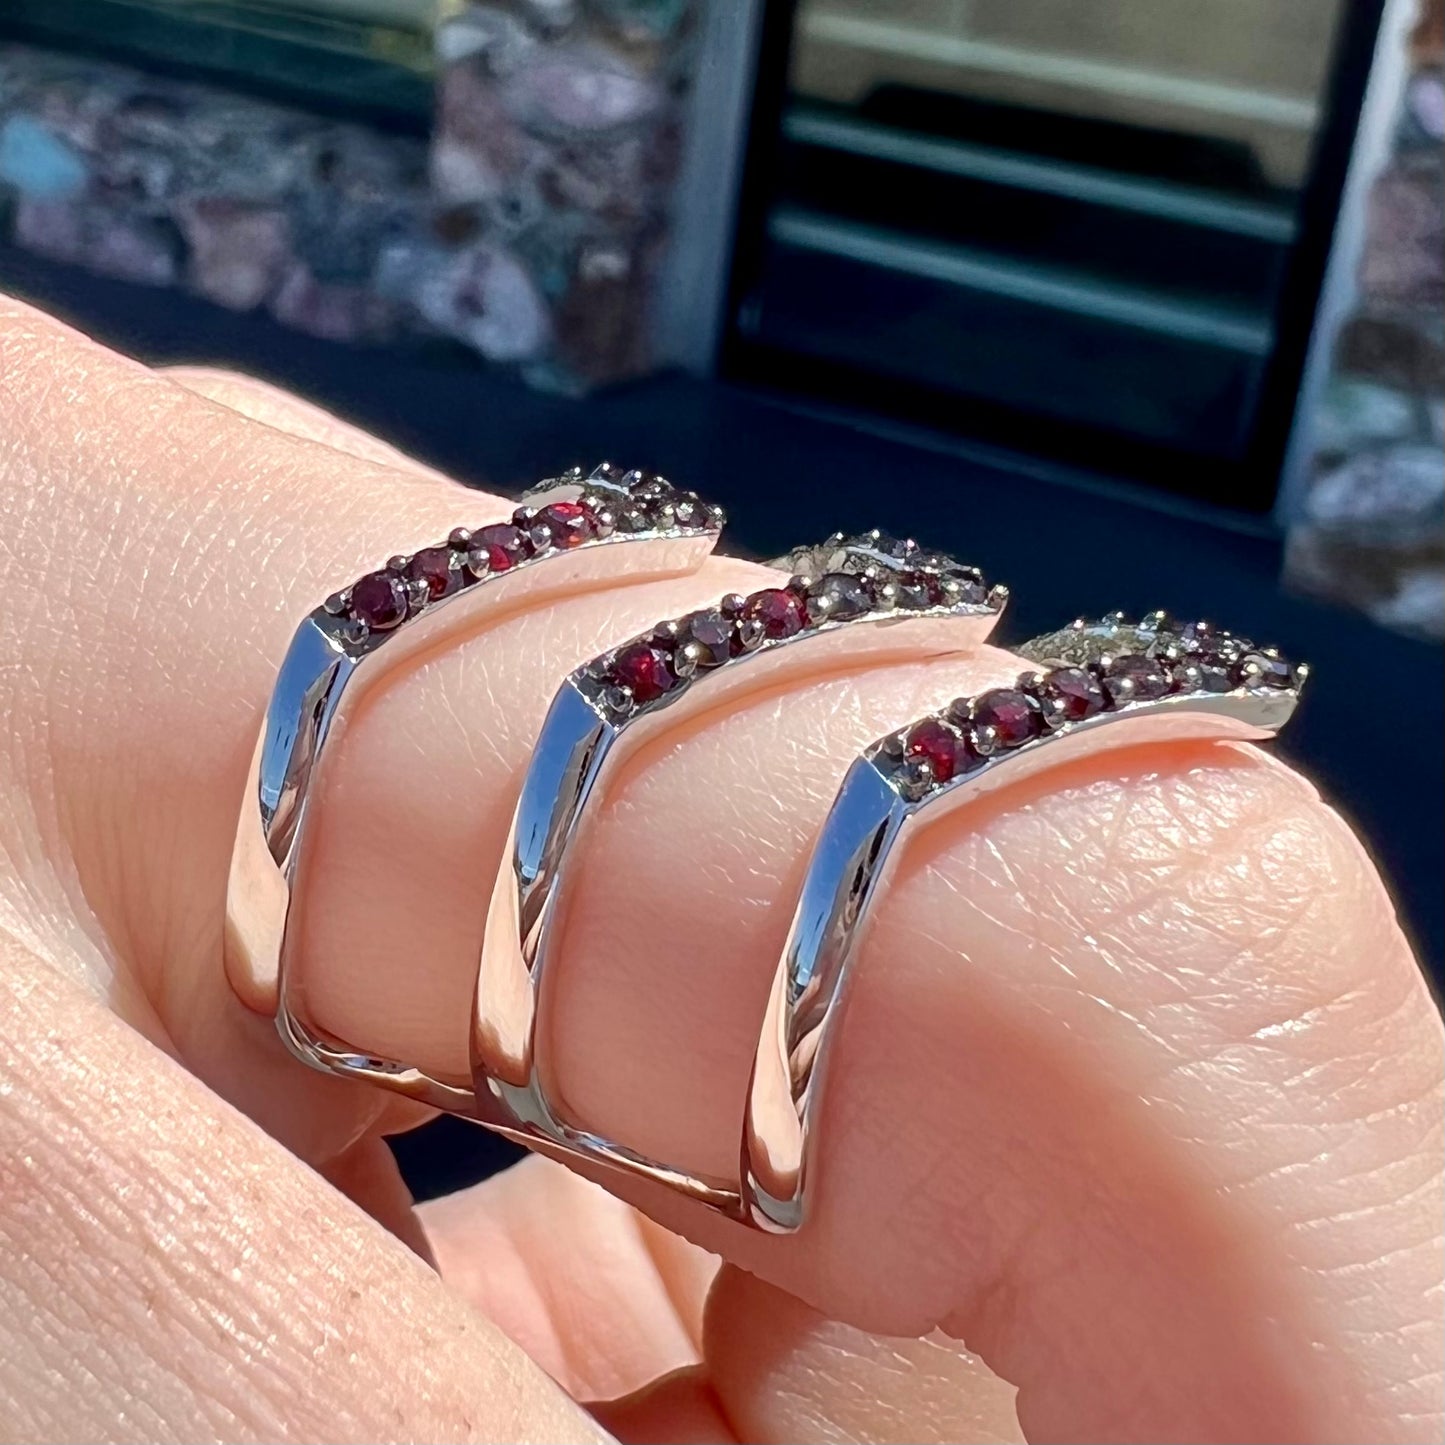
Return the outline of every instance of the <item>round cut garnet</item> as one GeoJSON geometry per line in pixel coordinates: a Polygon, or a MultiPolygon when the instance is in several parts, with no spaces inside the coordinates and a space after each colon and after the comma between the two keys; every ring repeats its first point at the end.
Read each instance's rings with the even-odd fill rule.
{"type": "Polygon", "coordinates": [[[780,588],[764,590],[753,594],[746,599],[740,613],[743,620],[756,623],[761,629],[764,637],[775,640],[792,636],[802,630],[805,622],[804,602],[794,593],[780,588]]]}
{"type": "Polygon", "coordinates": [[[808,621],[815,625],[828,620],[841,621],[854,620],[867,614],[874,607],[873,596],[865,580],[852,574],[836,572],[825,575],[809,589],[805,605],[808,621]]]}
{"type": "Polygon", "coordinates": [[[433,601],[444,596],[453,589],[459,574],[452,569],[452,549],[447,546],[438,546],[425,549],[415,554],[408,563],[404,573],[409,581],[425,583],[428,600],[433,601]]]}
{"type": "Polygon", "coordinates": [[[399,625],[407,616],[407,595],[401,581],[389,570],[367,574],[352,586],[350,601],[350,614],[374,631],[386,631],[399,625]]]}
{"type": "Polygon", "coordinates": [[[615,655],[610,670],[611,680],[629,689],[638,704],[650,703],[672,689],[678,681],[667,653],[644,642],[638,642],[625,647],[615,655]]]}
{"type": "Polygon", "coordinates": [[[966,746],[962,738],[938,718],[926,718],[912,727],[904,738],[904,753],[907,758],[926,762],[933,779],[941,783],[949,782],[967,763],[966,746]]]}
{"type": "Polygon", "coordinates": [[[1078,721],[1102,711],[1106,703],[1103,690],[1095,675],[1083,668],[1065,667],[1053,670],[1039,685],[1037,692],[1040,698],[1052,704],[1057,716],[1066,722],[1078,721]]]}
{"type": "Polygon", "coordinates": [[[571,501],[554,503],[542,508],[536,520],[547,528],[554,546],[563,549],[570,549],[598,536],[597,518],[591,509],[581,502],[571,501]]]}
{"type": "Polygon", "coordinates": [[[1104,684],[1111,701],[1118,705],[1131,701],[1156,699],[1166,696],[1172,689],[1172,680],[1158,659],[1142,654],[1131,654],[1116,658],[1110,664],[1104,684]]]}
{"type": "Polygon", "coordinates": [[[997,744],[1000,748],[1011,748],[1019,746],[1038,734],[1042,725],[1040,713],[1025,693],[1014,688],[999,688],[983,693],[972,703],[971,716],[975,726],[991,728],[997,744]]]}
{"type": "Polygon", "coordinates": [[[699,665],[705,667],[715,667],[727,661],[735,652],[737,639],[735,630],[730,620],[717,613],[700,612],[682,620],[677,639],[679,645],[689,645],[696,651],[699,665]]]}
{"type": "Polygon", "coordinates": [[[507,570],[527,556],[528,548],[524,533],[514,525],[505,523],[486,526],[473,533],[471,544],[473,549],[485,554],[491,572],[501,572],[507,570]]]}

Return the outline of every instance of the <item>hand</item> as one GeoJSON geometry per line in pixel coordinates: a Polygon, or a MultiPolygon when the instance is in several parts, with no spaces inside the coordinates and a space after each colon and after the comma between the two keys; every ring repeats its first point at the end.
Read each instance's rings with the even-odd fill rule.
{"type": "MultiPolygon", "coordinates": [[[[796,1238],[762,1237],[634,1184],[617,1199],[542,1159],[415,1213],[381,1136],[419,1117],[387,1096],[303,1070],[228,990],[220,961],[225,878],[242,784],[274,670],[296,620],[336,585],[393,552],[504,514],[506,502],[459,488],[305,404],[236,377],[148,371],[13,303],[0,312],[1,705],[10,724],[0,775],[0,1437],[18,1440],[598,1439],[761,1440],[1111,1440],[1430,1441],[1441,1435],[1442,1025],[1364,849],[1303,779],[1256,749],[1227,744],[1140,747],[1079,762],[928,833],[880,908],[857,972],[827,1096],[816,1215],[796,1238]]],[[[580,1120],[667,1159],[722,1170],[732,1163],[752,1041],[808,842],[857,747],[946,698],[1013,676],[1019,661],[993,649],[822,678],[701,726],[630,775],[587,848],[553,1025],[561,1096],[580,1120]]],[[[438,1069],[458,1062],[481,909],[529,745],[557,680],[608,642],[758,578],[759,568],[720,558],[693,579],[616,586],[509,617],[422,663],[357,714],[327,772],[303,944],[313,1010],[340,1034],[438,1069]]]]}

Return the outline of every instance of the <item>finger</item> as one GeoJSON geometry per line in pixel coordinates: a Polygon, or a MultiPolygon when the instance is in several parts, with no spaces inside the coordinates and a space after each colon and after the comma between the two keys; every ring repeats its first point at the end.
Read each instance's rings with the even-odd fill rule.
{"type": "Polygon", "coordinates": [[[365,1137],[325,1166],[322,1172],[327,1181],[430,1264],[435,1265],[435,1260],[413,1205],[413,1199],[392,1151],[381,1136],[373,1134],[365,1137]]]}
{"type": "MultiPolygon", "coordinates": [[[[1031,1439],[1430,1439],[1438,1432],[1441,1370],[1441,1029],[1381,887],[1358,843],[1300,779],[1246,747],[1208,745],[1099,756],[1006,793],[918,838],[865,940],[821,1110],[813,1216],[796,1238],[762,1238],[641,1186],[617,1188],[693,1238],[838,1317],[902,1336],[943,1324],[1019,1387],[1019,1416],[1031,1439]]],[[[622,965],[581,938],[559,957],[615,994],[614,1013],[642,1006],[642,961],[622,965]]],[[[690,837],[713,838],[732,824],[734,805],[698,758],[688,758],[690,837]]],[[[586,877],[599,898],[638,862],[619,834],[643,812],[635,800],[611,836],[600,827],[586,877]]],[[[612,1016],[557,1027],[570,1066],[602,1067],[612,1016]]],[[[647,1085],[675,1127],[696,1080],[653,1067],[647,1085]]],[[[671,1028],[703,1058],[728,1019],[695,1018],[675,1002],[671,1028]]],[[[636,1118],[621,1102],[582,1124],[626,1141],[636,1118]]],[[[653,1140],[681,1157],[688,1142],[678,1128],[653,1140]]]]}
{"type": "MultiPolygon", "coordinates": [[[[896,1334],[947,1324],[1018,1385],[1024,1422],[1043,1435],[1411,1439],[1437,1421],[1440,1362],[1431,1291],[1438,1288],[1440,1027],[1360,847],[1299,781],[1237,747],[1156,748],[1094,760],[1003,796],[929,836],[881,908],[862,955],[823,1112],[815,1217],[796,1240],[761,1240],[648,1195],[654,1212],[834,1315],[896,1334]]],[[[897,666],[791,688],[785,724],[773,697],[690,733],[621,789],[597,827],[570,912],[588,925],[566,943],[557,977],[566,1012],[549,1023],[563,1097],[588,1125],[681,1163],[733,1157],[753,1034],[807,846],[852,749],[910,714],[1013,666],[1000,657],[897,666]],[[574,1009],[587,990],[608,996],[601,1016],[574,1009]],[[628,1033],[630,1018],[664,1020],[667,1034],[628,1033]],[[629,1086],[598,1098],[610,1072],[629,1086]]],[[[464,647],[433,660],[363,716],[379,749],[369,766],[336,768],[323,817],[336,845],[351,847],[360,894],[392,889],[386,917],[365,917],[354,894],[331,900],[337,946],[318,952],[318,967],[355,957],[360,975],[332,974],[336,1009],[368,996],[376,1025],[443,1051],[446,1020],[464,1016],[470,949],[447,912],[487,871],[450,875],[433,845],[500,833],[531,734],[557,675],[595,643],[596,612],[563,606],[488,636],[486,668],[464,647]],[[346,932],[355,918],[394,930],[384,958],[346,932]],[[454,791],[480,781],[473,829],[460,826],[454,791]],[[347,787],[366,803],[339,833],[347,787]],[[408,1011],[431,989],[436,1016],[408,1011]]],[[[334,466],[313,478],[290,452],[314,529],[335,525],[334,466]]],[[[616,638],[631,613],[612,593],[599,626],[616,638]]],[[[124,450],[135,409],[102,437],[124,450]]],[[[378,481],[354,470],[345,485],[377,498],[378,481]]]]}
{"type": "Polygon", "coordinates": [[[704,1302],[717,1266],[716,1259],[668,1232],[595,1186],[550,1161],[534,1157],[470,1189],[422,1205],[418,1212],[442,1277],[460,1296],[499,1326],[576,1399],[610,1400],[639,1390],[664,1375],[700,1361],[704,1302]]]}
{"type": "MultiPolygon", "coordinates": [[[[539,727],[559,678],[614,642],[734,591],[749,591],[774,574],[724,558],[690,578],[638,585],[507,617],[458,647],[431,659],[353,718],[337,744],[308,843],[314,866],[295,926],[311,1016],[327,1032],[441,1074],[467,1073],[468,1021],[485,898],[504,851],[514,802],[539,727]]],[[[673,768],[647,813],[662,803],[672,841],[638,822],[644,848],[672,849],[672,861],[649,857],[644,875],[631,872],[601,915],[589,912],[590,880],[580,892],[578,908],[604,928],[610,969],[637,953],[650,971],[672,925],[689,907],[722,903],[740,926],[728,941],[698,939],[685,971],[657,992],[655,1008],[665,1012],[677,986],[688,988],[700,1018],[718,1004],[718,1028],[731,1033],[738,1060],[761,1012],[767,978],[749,978],[735,966],[772,922],[761,896],[733,899],[731,881],[749,861],[737,846],[768,848],[779,823],[801,836],[818,817],[853,750],[974,681],[1011,675],[1015,666],[1000,653],[878,666],[861,674],[791,679],[752,704],[706,721],[686,742],[686,759],[714,747],[732,760],[767,760],[760,779],[728,778],[742,810],[716,839],[680,838],[676,803],[691,787],[673,768]],[[768,796],[764,779],[788,768],[777,713],[786,705],[790,727],[817,728],[815,793],[796,814],[791,793],[781,808],[768,796]],[[614,905],[646,887],[652,937],[630,938],[614,905]],[[691,884],[693,868],[713,876],[702,890],[691,884]]],[[[614,1094],[631,1090],[615,1059],[586,1080],[614,1094]]],[[[682,1067],[700,1039],[675,1044],[651,1030],[645,1049],[666,1049],[682,1067]]],[[[698,1130],[690,1113],[685,1130],[731,1158],[737,1145],[719,1130],[698,1130]]],[[[689,1107],[705,1099],[735,1121],[734,1098],[711,1088],[690,1091],[689,1107]]],[[[702,1039],[708,1064],[721,1052],[713,1034],[702,1039]]],[[[615,808],[633,809],[624,775],[615,808]]],[[[609,1031],[609,1051],[627,1046],[609,1031]]],[[[644,1129],[657,1124],[650,1105],[644,1129]]]]}
{"type": "Polygon", "coordinates": [[[829,1320],[787,1294],[729,1267],[723,1269],[709,1297],[705,1338],[706,1378],[712,1394],[740,1440],[785,1442],[913,1442],[917,1445],[965,1441],[973,1445],[1011,1445],[1022,1440],[1014,1405],[1015,1390],[955,1342],[937,1333],[922,1339],[884,1339],[829,1320]]]}
{"type": "MultiPolygon", "coordinates": [[[[724,1414],[701,1368],[676,1372],[633,1396],[596,1405],[593,1414],[617,1439],[632,1445],[735,1445],[739,1438],[724,1414]]],[[[801,1438],[793,1445],[805,1445],[801,1438]]]]}
{"type": "Polygon", "coordinates": [[[1013,1391],[959,1346],[937,1335],[924,1340],[882,1339],[827,1320],[795,1299],[734,1270],[717,1271],[717,1261],[551,1161],[533,1159],[472,1189],[422,1206],[420,1213],[444,1280],[514,1339],[577,1399],[611,1402],[597,1414],[620,1438],[692,1441],[712,1438],[802,1442],[848,1440],[1017,1441],[1013,1391]]]}
{"type": "Polygon", "coordinates": [[[294,436],[314,441],[365,461],[405,472],[414,472],[440,482],[449,479],[370,433],[311,402],[264,381],[220,368],[189,366],[164,367],[162,376],[243,416],[294,436]]]}
{"type": "Polygon", "coordinates": [[[272,1026],[237,1006],[219,967],[225,881],[239,801],[265,700],[295,621],[338,583],[400,548],[503,516],[511,507],[501,499],[353,458],[254,422],[110,352],[24,306],[0,302],[0,406],[7,434],[0,472],[7,545],[0,553],[0,588],[10,600],[15,664],[0,672],[0,710],[13,721],[14,747],[0,756],[0,782],[15,804],[0,819],[15,873],[1,882],[7,907],[41,951],[112,999],[119,1012],[310,1160],[331,1161],[378,1124],[413,1117],[380,1094],[285,1068],[272,1026]]]}
{"type": "Polygon", "coordinates": [[[50,966],[0,937],[0,1351],[1,1438],[17,1441],[103,1440],[141,1442],[379,1440],[601,1440],[597,1427],[496,1330],[458,1301],[409,1251],[50,966]]]}

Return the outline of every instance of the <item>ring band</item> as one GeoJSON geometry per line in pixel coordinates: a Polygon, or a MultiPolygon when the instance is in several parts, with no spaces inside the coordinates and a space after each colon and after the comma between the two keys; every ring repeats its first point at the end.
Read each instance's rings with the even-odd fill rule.
{"type": "Polygon", "coordinates": [[[506,854],[490,907],[479,967],[472,1036],[475,1117],[495,1130],[645,1176],[736,1216],[742,1200],[736,1185],[692,1176],[558,1119],[548,1098],[537,1056],[537,1011],[553,919],[558,917],[570,852],[625,758],[685,719],[735,701],[797,663],[801,643],[819,663],[831,656],[917,656],[920,648],[971,648],[984,641],[1006,603],[1007,589],[988,586],[976,570],[875,532],[851,539],[836,535],[817,548],[801,548],[784,559],[795,571],[788,585],[723,599],[717,606],[660,625],[578,668],[559,689],[543,724],[520,797],[506,854]]]}
{"type": "Polygon", "coordinates": [[[935,820],[995,789],[1092,750],[1166,739],[1264,739],[1273,736],[1294,712],[1308,669],[1202,623],[1179,626],[1163,613],[1151,613],[1136,625],[1117,614],[1040,637],[1017,650],[1037,667],[1014,684],[957,701],[870,746],[851,766],[816,841],[769,1002],[748,1095],[741,1164],[745,1217],[761,1229],[788,1233],[803,1222],[809,1162],[818,1142],[809,1121],[827,1064],[827,1043],[871,902],[886,882],[902,844],[924,820],[935,820]]]}
{"type": "Polygon", "coordinates": [[[507,522],[453,532],[446,541],[392,560],[328,599],[300,623],[278,672],[247,783],[228,884],[225,949],[227,971],[235,991],[258,1011],[274,1012],[279,1032],[292,1053],[318,1069],[376,1083],[437,1107],[467,1111],[472,1093],[465,1080],[448,1082],[333,1038],[304,1015],[293,975],[287,936],[323,750],[367,689],[394,667],[517,598],[564,594],[616,570],[619,543],[637,574],[664,577],[696,572],[716,545],[723,513],[659,477],[603,464],[588,474],[578,468],[531,489],[507,522]]]}

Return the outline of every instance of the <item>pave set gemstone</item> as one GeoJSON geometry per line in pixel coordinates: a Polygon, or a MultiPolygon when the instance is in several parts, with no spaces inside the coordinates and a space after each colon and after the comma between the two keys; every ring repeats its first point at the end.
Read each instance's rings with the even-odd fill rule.
{"type": "Polygon", "coordinates": [[[795,570],[786,585],[724,598],[717,606],[663,623],[600,658],[587,672],[588,690],[615,719],[622,720],[673,693],[696,677],[734,659],[809,632],[869,618],[914,614],[952,615],[999,611],[1007,595],[1002,587],[989,588],[978,569],[963,566],[940,554],[924,552],[916,542],[896,540],[875,531],[848,539],[840,532],[819,547],[799,549],[778,562],[795,570]]]}
{"type": "Polygon", "coordinates": [[[1070,629],[1035,640],[1022,650],[1045,667],[1021,675],[1015,684],[956,700],[939,714],[925,718],[880,743],[873,758],[905,795],[916,800],[983,767],[989,760],[1099,715],[1174,696],[1295,690],[1302,686],[1307,669],[1293,664],[1274,648],[1265,648],[1201,622],[1180,625],[1163,613],[1152,613],[1136,624],[1117,613],[1096,622],[1080,619],[1070,629]]]}
{"type": "Polygon", "coordinates": [[[508,522],[454,531],[446,541],[390,560],[384,568],[368,574],[328,600],[325,611],[339,621],[343,640],[355,646],[394,630],[430,606],[485,579],[533,561],[614,537],[713,531],[722,527],[722,512],[654,474],[624,470],[605,463],[588,474],[578,467],[540,490],[567,484],[578,487],[577,497],[536,506],[519,505],[508,522]]]}

